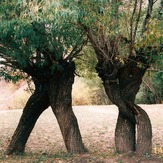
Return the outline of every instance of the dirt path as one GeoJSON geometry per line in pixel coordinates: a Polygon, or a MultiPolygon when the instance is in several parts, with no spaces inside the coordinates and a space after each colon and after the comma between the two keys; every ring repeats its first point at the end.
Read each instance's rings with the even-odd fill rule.
{"type": "MultiPolygon", "coordinates": [[[[92,155],[97,156],[104,158],[113,157],[114,149],[114,131],[118,112],[116,106],[112,105],[108,106],[78,106],[74,107],[74,111],[77,117],[79,124],[84,143],[89,150],[92,155]]],[[[63,142],[61,134],[56,120],[50,108],[44,112],[40,117],[27,143],[26,149],[27,153],[45,153],[52,154],[57,153],[60,151],[66,152],[63,142]]],[[[163,105],[141,105],[147,112],[151,120],[153,128],[153,152],[159,154],[163,155],[163,105]]],[[[6,148],[17,125],[22,112],[22,110],[0,110],[0,151],[4,151],[6,148]]]]}

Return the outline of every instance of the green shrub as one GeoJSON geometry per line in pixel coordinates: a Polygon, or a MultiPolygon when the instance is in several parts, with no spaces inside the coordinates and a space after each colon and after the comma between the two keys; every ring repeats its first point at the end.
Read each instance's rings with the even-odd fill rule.
{"type": "Polygon", "coordinates": [[[147,75],[144,79],[141,87],[138,93],[136,98],[136,102],[140,104],[140,103],[145,104],[156,104],[163,103],[163,71],[158,71],[160,72],[153,72],[151,76],[147,75]]]}

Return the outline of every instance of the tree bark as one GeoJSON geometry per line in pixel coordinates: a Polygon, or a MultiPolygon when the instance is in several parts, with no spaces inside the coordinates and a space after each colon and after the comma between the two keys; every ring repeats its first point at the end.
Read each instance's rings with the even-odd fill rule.
{"type": "Polygon", "coordinates": [[[135,140],[136,142],[135,135],[135,123],[133,123],[124,117],[122,113],[120,111],[119,113],[116,126],[115,133],[115,139],[116,151],[119,153],[126,153],[130,151],[135,151],[135,140]]]}
{"type": "Polygon", "coordinates": [[[24,109],[18,125],[12,137],[12,139],[6,151],[6,154],[9,155],[14,153],[17,154],[23,153],[25,149],[25,146],[30,134],[32,131],[37,120],[43,111],[49,107],[50,101],[49,103],[49,98],[47,92],[47,87],[44,85],[37,82],[36,84],[35,82],[35,90],[34,94],[30,97],[24,109]]]}
{"type": "Polygon", "coordinates": [[[82,153],[87,152],[87,151],[83,143],[78,124],[76,117],[73,112],[72,107],[72,99],[71,95],[72,89],[72,85],[74,81],[74,75],[75,67],[74,63],[65,63],[62,73],[56,73],[52,79],[51,77],[49,91],[50,103],[53,111],[56,117],[60,127],[63,138],[66,148],[69,153],[82,153]]]}
{"type": "MultiPolygon", "coordinates": [[[[143,77],[145,72],[151,63],[152,62],[149,56],[151,54],[151,50],[147,51],[142,47],[135,49],[131,46],[134,44],[133,38],[133,32],[131,28],[131,39],[125,38],[121,34],[117,34],[113,36],[107,35],[103,30],[99,31],[99,29],[92,26],[88,26],[81,21],[79,22],[85,31],[95,51],[97,57],[98,63],[96,69],[100,78],[102,79],[104,87],[109,99],[118,107],[119,111],[118,119],[116,127],[115,135],[115,139],[117,151],[121,153],[125,152],[134,151],[136,143],[135,139],[135,135],[136,121],[141,121],[137,126],[138,141],[136,149],[143,153],[147,151],[150,153],[151,151],[151,135],[152,131],[151,127],[151,123],[146,113],[135,105],[135,97],[139,89],[143,77]],[[128,48],[128,53],[126,50],[126,55],[121,55],[121,50],[123,44],[125,49],[127,44],[128,48]],[[145,134],[142,132],[147,132],[148,136],[145,134]],[[145,146],[147,147],[145,150],[145,146]]],[[[150,16],[152,11],[152,5],[154,4],[149,3],[147,14],[145,19],[145,23],[150,16]]],[[[137,30],[136,26],[134,36],[137,30]]],[[[141,12],[141,5],[140,10],[141,12]]],[[[131,26],[132,28],[132,21],[131,26]]]]}
{"type": "Polygon", "coordinates": [[[137,125],[137,140],[136,153],[139,155],[150,155],[152,151],[152,128],[150,120],[147,114],[141,107],[137,106],[138,110],[139,108],[139,113],[137,117],[136,116],[138,124],[137,125]]]}
{"type": "MultiPolygon", "coordinates": [[[[147,67],[142,68],[138,67],[137,63],[132,62],[129,64],[121,70],[120,70],[119,74],[121,93],[123,98],[127,104],[129,110],[133,110],[132,111],[134,114],[137,122],[135,127],[137,127],[137,137],[136,152],[138,155],[151,154],[152,150],[152,129],[150,120],[146,112],[139,106],[135,104],[135,98],[138,91],[142,82],[142,79],[146,70],[147,67]]],[[[144,59],[142,58],[138,58],[142,60],[144,59]]]]}
{"type": "Polygon", "coordinates": [[[136,105],[135,104],[135,98],[138,91],[140,87],[141,82],[146,69],[140,68],[138,67],[136,62],[129,62],[129,63],[122,67],[117,70],[116,67],[112,66],[109,62],[109,66],[105,64],[98,64],[98,66],[97,70],[99,70],[99,75],[103,81],[103,83],[106,93],[108,97],[112,102],[114,104],[118,107],[119,111],[119,113],[116,126],[115,135],[115,143],[116,149],[118,153],[123,153],[127,152],[134,151],[136,150],[137,154],[142,154],[146,153],[150,154],[151,152],[152,132],[151,123],[148,116],[146,112],[136,105]],[[136,126],[137,128],[137,147],[136,144],[136,126]],[[109,72],[108,68],[112,68],[111,73],[107,73],[109,72]],[[139,122],[138,124],[136,123],[139,122]]]}
{"type": "Polygon", "coordinates": [[[116,151],[119,153],[125,153],[131,151],[135,151],[135,146],[136,142],[135,131],[136,120],[134,115],[131,110],[129,110],[127,105],[123,98],[121,97],[119,93],[120,93],[118,86],[114,83],[110,84],[109,85],[105,83],[104,86],[106,93],[111,101],[118,107],[119,112],[116,126],[115,133],[115,141],[116,151]]]}

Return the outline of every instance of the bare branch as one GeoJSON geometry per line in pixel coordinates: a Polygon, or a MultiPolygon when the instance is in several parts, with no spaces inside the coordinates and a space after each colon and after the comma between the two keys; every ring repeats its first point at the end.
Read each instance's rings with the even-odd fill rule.
{"type": "Polygon", "coordinates": [[[140,0],[139,10],[136,22],[135,27],[133,38],[133,43],[135,41],[137,32],[138,26],[140,19],[142,8],[142,6],[143,0],[140,0]]]}
{"type": "Polygon", "coordinates": [[[160,7],[158,15],[158,19],[161,20],[161,16],[163,15],[163,0],[161,0],[160,5],[160,7]]]}
{"type": "Polygon", "coordinates": [[[154,88],[149,85],[151,84],[149,84],[143,79],[142,78],[143,83],[145,86],[150,92],[156,96],[155,101],[158,102],[157,100],[159,100],[160,103],[161,99],[157,93],[156,92],[154,88]]]}
{"type": "Polygon", "coordinates": [[[128,18],[124,12],[125,22],[127,30],[128,37],[130,34],[130,32],[129,29],[130,31],[129,26],[128,19],[126,18],[128,18]]]}
{"type": "Polygon", "coordinates": [[[144,20],[142,30],[142,35],[143,35],[147,28],[148,27],[146,27],[149,22],[150,19],[152,14],[153,6],[154,3],[153,0],[148,0],[148,7],[145,19],[144,20]]]}
{"type": "Polygon", "coordinates": [[[131,40],[130,44],[130,48],[129,53],[132,54],[133,46],[134,41],[133,36],[133,26],[134,20],[134,16],[136,12],[137,6],[138,1],[136,0],[135,0],[134,7],[131,18],[130,23],[130,42],[131,40]]]}
{"type": "Polygon", "coordinates": [[[94,32],[90,29],[86,27],[85,30],[86,31],[88,36],[91,41],[91,43],[92,43],[95,50],[96,51],[98,51],[98,53],[102,54],[97,57],[101,57],[99,58],[101,61],[102,58],[108,60],[109,60],[109,56],[108,58],[107,54],[105,54],[104,50],[100,47],[98,42],[97,41],[98,39],[94,36],[96,35],[92,33],[94,32]]]}
{"type": "Polygon", "coordinates": [[[156,0],[152,3],[154,4],[159,0],[156,0]]]}

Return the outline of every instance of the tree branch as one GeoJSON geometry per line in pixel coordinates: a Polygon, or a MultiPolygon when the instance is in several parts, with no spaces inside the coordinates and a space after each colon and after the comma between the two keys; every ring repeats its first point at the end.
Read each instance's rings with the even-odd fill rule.
{"type": "Polygon", "coordinates": [[[131,18],[130,23],[130,47],[129,52],[131,56],[132,53],[134,41],[133,34],[133,26],[134,20],[134,16],[136,12],[137,6],[138,1],[136,0],[135,0],[134,7],[131,18]]]}
{"type": "Polygon", "coordinates": [[[148,0],[148,7],[147,11],[146,16],[143,23],[142,32],[141,34],[142,36],[147,29],[147,27],[146,27],[149,22],[150,19],[152,14],[153,6],[154,3],[153,0],[148,0]]]}
{"type": "Polygon", "coordinates": [[[160,7],[158,15],[158,18],[160,21],[163,14],[163,0],[161,0],[160,5],[160,7]]]}
{"type": "Polygon", "coordinates": [[[137,32],[138,26],[140,19],[142,7],[143,0],[140,0],[140,3],[139,10],[136,22],[135,27],[133,38],[134,43],[135,41],[137,32]]]}

